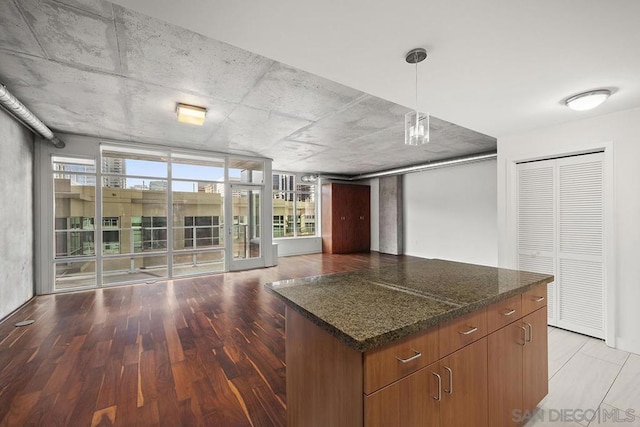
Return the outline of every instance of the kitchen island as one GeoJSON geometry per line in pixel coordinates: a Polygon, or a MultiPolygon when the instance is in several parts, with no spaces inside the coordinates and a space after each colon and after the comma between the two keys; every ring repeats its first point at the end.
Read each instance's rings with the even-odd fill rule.
{"type": "Polygon", "coordinates": [[[375,269],[280,281],[265,285],[286,303],[287,420],[289,426],[404,426],[486,426],[519,425],[521,415],[531,412],[547,393],[547,356],[546,287],[554,276],[439,260],[419,260],[375,269]]]}

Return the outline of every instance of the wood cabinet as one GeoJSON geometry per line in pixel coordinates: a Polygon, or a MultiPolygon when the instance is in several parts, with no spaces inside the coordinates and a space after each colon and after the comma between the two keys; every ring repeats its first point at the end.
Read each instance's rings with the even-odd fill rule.
{"type": "Polygon", "coordinates": [[[323,253],[339,253],[368,252],[370,248],[370,186],[361,185],[336,183],[322,184],[322,239],[323,253]]]}
{"type": "MultiPolygon", "coordinates": [[[[532,411],[548,392],[546,305],[523,317],[524,294],[501,301],[381,347],[362,353],[352,349],[298,313],[286,308],[287,408],[289,426],[376,427],[453,427],[457,426],[492,427],[520,425],[513,417],[532,411]],[[488,327],[500,327],[491,334],[488,327]]],[[[533,301],[538,300],[537,291],[525,296],[533,301]]]]}
{"type": "Polygon", "coordinates": [[[524,387],[523,392],[523,407],[525,411],[533,411],[537,405],[548,393],[548,360],[547,362],[548,348],[547,311],[547,306],[535,311],[531,314],[523,318],[523,322],[529,333],[527,344],[523,347],[524,357],[523,380],[524,387]]]}
{"type": "Polygon", "coordinates": [[[451,354],[439,362],[439,370],[442,380],[442,395],[440,403],[440,427],[457,426],[467,426],[484,427],[488,426],[487,405],[487,338],[485,337],[451,354]]]}
{"type": "Polygon", "coordinates": [[[440,401],[436,400],[441,381],[436,376],[439,367],[437,362],[425,367],[410,375],[370,395],[364,397],[364,424],[368,427],[413,427],[440,426],[440,401]]]}
{"type": "MultiPolygon", "coordinates": [[[[532,313],[490,334],[488,338],[488,369],[489,425],[498,427],[507,426],[517,426],[522,424],[522,416],[533,412],[538,404],[548,392],[547,323],[547,307],[543,306],[532,313]]],[[[527,295],[523,294],[523,302],[527,295]]]]}

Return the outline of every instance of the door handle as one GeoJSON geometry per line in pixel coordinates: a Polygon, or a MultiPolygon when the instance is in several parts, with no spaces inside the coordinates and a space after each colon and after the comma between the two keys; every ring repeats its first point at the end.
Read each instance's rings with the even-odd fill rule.
{"type": "Polygon", "coordinates": [[[531,342],[532,340],[532,333],[533,329],[531,324],[525,322],[525,324],[527,327],[529,331],[529,337],[528,342],[531,342]]]}
{"type": "Polygon", "coordinates": [[[414,353],[414,355],[408,358],[404,359],[397,357],[396,357],[399,362],[404,363],[402,364],[408,363],[421,357],[422,355],[422,353],[412,349],[412,350],[414,353]]]}
{"type": "Polygon", "coordinates": [[[471,326],[469,327],[471,328],[466,331],[459,331],[459,334],[464,335],[469,335],[477,331],[478,331],[478,327],[471,326]]]}
{"type": "Polygon", "coordinates": [[[431,396],[437,401],[441,401],[442,395],[442,381],[441,377],[438,373],[432,372],[433,375],[437,378],[438,384],[438,389],[437,396],[431,396]]]}
{"type": "Polygon", "coordinates": [[[521,328],[524,334],[523,339],[523,341],[521,345],[526,346],[527,340],[527,329],[523,326],[519,326],[520,330],[521,328]]]}
{"type": "Polygon", "coordinates": [[[444,369],[448,372],[449,376],[449,389],[444,389],[445,392],[449,394],[452,394],[453,392],[453,373],[451,369],[451,368],[444,366],[444,369]]]}

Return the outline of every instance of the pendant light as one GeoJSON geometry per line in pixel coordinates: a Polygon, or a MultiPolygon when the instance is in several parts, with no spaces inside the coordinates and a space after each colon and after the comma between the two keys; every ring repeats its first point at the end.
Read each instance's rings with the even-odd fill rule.
{"type": "Polygon", "coordinates": [[[407,53],[406,58],[406,63],[415,64],[415,111],[410,112],[405,115],[405,144],[415,146],[424,144],[429,142],[429,113],[418,112],[418,63],[422,62],[427,56],[426,50],[422,48],[416,48],[407,53]]]}

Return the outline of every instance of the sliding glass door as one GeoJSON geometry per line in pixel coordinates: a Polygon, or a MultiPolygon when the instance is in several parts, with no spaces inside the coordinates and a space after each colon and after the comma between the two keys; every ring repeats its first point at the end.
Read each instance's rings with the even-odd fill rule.
{"type": "Polygon", "coordinates": [[[52,292],[100,286],[140,282],[153,282],[170,278],[259,267],[265,265],[261,228],[265,164],[264,160],[206,156],[159,150],[147,150],[126,146],[105,146],[94,157],[68,156],[51,156],[49,177],[53,178],[53,203],[54,219],[50,233],[54,237],[46,256],[53,260],[52,292]]]}

